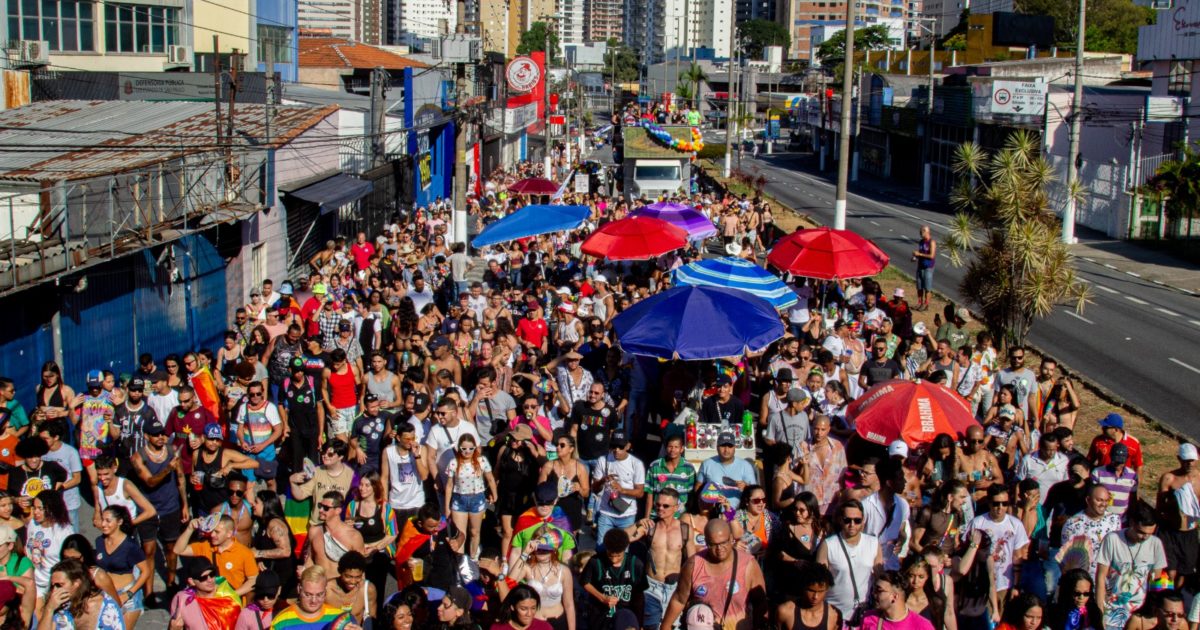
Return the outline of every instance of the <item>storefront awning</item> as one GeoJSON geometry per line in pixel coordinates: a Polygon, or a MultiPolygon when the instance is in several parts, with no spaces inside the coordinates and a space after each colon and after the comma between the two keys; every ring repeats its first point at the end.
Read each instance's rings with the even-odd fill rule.
{"type": "Polygon", "coordinates": [[[320,181],[287,193],[290,196],[319,205],[323,214],[331,212],[344,205],[357,200],[373,191],[373,183],[344,173],[339,173],[320,181]]]}

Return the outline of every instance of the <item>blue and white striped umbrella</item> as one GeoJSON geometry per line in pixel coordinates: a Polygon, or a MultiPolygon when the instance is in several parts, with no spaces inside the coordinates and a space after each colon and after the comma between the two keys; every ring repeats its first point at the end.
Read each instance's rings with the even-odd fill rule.
{"type": "Polygon", "coordinates": [[[724,257],[693,262],[673,271],[675,285],[708,286],[725,287],[745,291],[770,302],[778,311],[789,307],[798,301],[798,297],[781,279],[759,266],[744,259],[731,257],[724,257]]]}

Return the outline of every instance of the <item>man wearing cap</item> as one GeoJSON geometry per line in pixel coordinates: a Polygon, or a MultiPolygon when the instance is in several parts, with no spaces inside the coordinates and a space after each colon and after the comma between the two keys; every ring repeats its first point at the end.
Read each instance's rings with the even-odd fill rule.
{"type": "MultiPolygon", "coordinates": [[[[794,373],[791,367],[779,367],[774,373],[773,386],[762,398],[758,419],[760,426],[767,427],[773,418],[777,416],[787,404],[787,393],[791,388],[794,381],[794,373]]],[[[782,363],[783,366],[790,366],[790,363],[782,363]]]]}
{"type": "Polygon", "coordinates": [[[537,485],[533,493],[534,505],[518,516],[513,522],[513,535],[509,547],[509,554],[506,560],[510,566],[515,566],[515,561],[522,556],[531,540],[544,533],[548,529],[553,530],[556,538],[561,540],[561,544],[555,549],[559,552],[559,560],[566,563],[575,549],[577,543],[571,531],[570,523],[563,510],[557,506],[558,490],[556,483],[552,481],[545,481],[537,485]]]}
{"type": "Polygon", "coordinates": [[[1197,526],[1200,521],[1200,466],[1195,465],[1200,453],[1194,444],[1183,443],[1178,446],[1177,458],[1180,464],[1177,468],[1162,475],[1159,480],[1156,507],[1162,525],[1157,534],[1163,542],[1168,561],[1168,573],[1178,589],[1186,583],[1193,580],[1200,557],[1200,540],[1197,536],[1197,526]]]}
{"type": "Polygon", "coordinates": [[[200,557],[193,560],[188,567],[186,588],[176,594],[170,603],[170,630],[213,630],[212,623],[220,623],[232,628],[240,612],[239,607],[217,592],[217,570],[209,558],[200,557]]]}
{"type": "Polygon", "coordinates": [[[953,318],[940,325],[935,334],[935,340],[949,342],[952,349],[956,351],[963,346],[969,345],[970,341],[969,332],[966,328],[966,322],[970,320],[970,315],[965,307],[959,307],[954,310],[953,318]]]}
{"type": "Polygon", "coordinates": [[[293,324],[287,327],[286,333],[272,338],[267,348],[265,361],[270,379],[272,398],[276,403],[280,401],[279,390],[290,375],[291,363],[295,358],[302,358],[304,353],[303,328],[299,325],[293,324]]]}
{"type": "Polygon", "coordinates": [[[722,490],[730,507],[736,510],[740,503],[740,493],[748,485],[757,483],[757,474],[752,464],[746,460],[736,457],[736,437],[731,429],[721,430],[717,440],[717,454],[704,461],[701,465],[696,488],[701,488],[710,483],[722,490]]]}
{"type": "Polygon", "coordinates": [[[340,349],[346,353],[348,360],[354,364],[360,374],[364,373],[363,358],[364,354],[362,346],[354,334],[354,324],[350,319],[341,318],[336,323],[336,334],[331,337],[327,336],[323,349],[327,352],[340,349]]]}
{"type": "Polygon", "coordinates": [[[807,451],[809,443],[810,425],[807,409],[810,401],[806,391],[797,387],[789,389],[786,395],[786,404],[779,412],[771,416],[764,436],[767,444],[772,445],[781,443],[790,446],[792,450],[792,456],[799,462],[807,451]]]}
{"type": "Polygon", "coordinates": [[[114,424],[120,428],[120,436],[117,449],[119,456],[127,461],[130,456],[144,445],[144,427],[158,420],[157,414],[144,398],[145,394],[146,380],[139,375],[130,380],[126,388],[127,393],[125,401],[116,408],[114,415],[114,424]]]}
{"type": "Polygon", "coordinates": [[[542,308],[538,300],[531,296],[526,302],[527,309],[526,315],[517,325],[517,335],[520,342],[527,350],[535,350],[545,355],[548,351],[549,327],[542,314],[542,308]]]}
{"type": "Polygon", "coordinates": [[[234,630],[258,630],[272,627],[272,621],[277,603],[282,594],[282,586],[280,578],[277,574],[269,570],[260,572],[255,582],[252,599],[242,609],[234,630]]]}
{"type": "MultiPolygon", "coordinates": [[[[246,403],[239,406],[230,431],[232,440],[245,454],[259,462],[260,467],[265,463],[271,468],[277,457],[277,445],[281,443],[285,430],[280,413],[276,405],[268,401],[265,385],[260,381],[253,381],[246,388],[246,403]]],[[[269,489],[276,490],[275,477],[271,476],[266,482],[269,489]]],[[[251,482],[256,478],[252,472],[247,475],[251,482]]]]}
{"type": "MultiPolygon", "coordinates": [[[[133,478],[142,494],[154,508],[159,516],[154,538],[161,544],[165,554],[167,583],[173,585],[176,572],[176,555],[173,550],[174,542],[180,537],[183,524],[190,519],[185,482],[186,477],[178,451],[169,443],[166,427],[156,420],[143,426],[145,444],[130,456],[130,462],[133,478]]],[[[147,583],[148,591],[153,584],[147,583]]],[[[152,552],[147,557],[155,557],[152,552]]],[[[148,540],[143,539],[145,547],[148,540]]]]}
{"type": "Polygon", "coordinates": [[[221,426],[215,422],[204,427],[201,447],[197,449],[190,478],[193,492],[188,503],[196,509],[196,514],[206,514],[228,500],[229,492],[227,485],[229,474],[235,470],[252,470],[258,467],[258,462],[242,453],[225,446],[225,436],[221,426]]]}
{"type": "Polygon", "coordinates": [[[325,428],[325,408],[306,371],[306,364],[304,358],[296,355],[290,360],[288,368],[289,378],[283,382],[279,390],[279,405],[277,409],[281,424],[286,428],[284,442],[285,456],[281,461],[287,465],[287,471],[294,472],[302,469],[302,462],[305,457],[314,462],[319,460],[317,451],[324,442],[325,428]]]}
{"type": "Polygon", "coordinates": [[[715,381],[717,392],[703,400],[701,412],[701,421],[706,423],[722,425],[728,427],[741,423],[745,409],[740,399],[733,396],[734,384],[731,377],[721,373],[715,381]]]}
{"type": "Polygon", "coordinates": [[[381,412],[379,399],[375,394],[367,392],[363,398],[363,409],[353,421],[348,442],[350,446],[349,461],[356,469],[357,475],[361,477],[380,470],[381,455],[385,439],[389,441],[394,434],[391,415],[381,412]]]}
{"type": "Polygon", "coordinates": [[[1130,459],[1128,447],[1121,442],[1113,445],[1109,452],[1109,463],[1093,468],[1091,475],[1092,482],[1108,489],[1111,495],[1111,502],[1108,508],[1109,512],[1118,516],[1123,516],[1130,505],[1137,503],[1137,496],[1138,476],[1137,472],[1127,465],[1130,459]]]}
{"type": "Polygon", "coordinates": [[[1099,421],[1102,433],[1094,438],[1089,448],[1087,458],[1096,466],[1102,466],[1110,463],[1110,452],[1117,443],[1126,445],[1127,464],[1136,473],[1140,472],[1143,462],[1142,449],[1139,441],[1125,431],[1123,416],[1113,411],[1099,421]]]}
{"type": "Polygon", "coordinates": [[[91,370],[87,376],[87,391],[82,397],[82,402],[77,408],[76,422],[79,433],[79,455],[93,485],[96,481],[92,465],[95,458],[102,454],[110,444],[112,422],[115,410],[108,393],[103,390],[104,376],[100,370],[91,370]]]}
{"type": "Polygon", "coordinates": [[[623,432],[613,432],[609,442],[610,453],[592,469],[592,490],[599,499],[596,537],[601,540],[609,529],[623,529],[633,525],[638,511],[638,500],[644,496],[645,466],[637,457],[631,454],[631,443],[623,432]]]}

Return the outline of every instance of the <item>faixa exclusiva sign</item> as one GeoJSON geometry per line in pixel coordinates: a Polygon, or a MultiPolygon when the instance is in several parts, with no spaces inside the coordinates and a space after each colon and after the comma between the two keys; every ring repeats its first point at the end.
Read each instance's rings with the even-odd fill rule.
{"type": "Polygon", "coordinates": [[[1200,59],[1200,0],[1176,0],[1175,8],[1159,12],[1156,24],[1139,27],[1137,57],[1139,61],[1162,61],[1200,59]]]}

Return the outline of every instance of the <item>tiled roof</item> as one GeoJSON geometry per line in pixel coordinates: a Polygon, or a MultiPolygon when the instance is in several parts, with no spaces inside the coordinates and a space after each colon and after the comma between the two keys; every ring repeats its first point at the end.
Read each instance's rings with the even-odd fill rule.
{"type": "Polygon", "coordinates": [[[425,68],[427,65],[377,47],[338,38],[326,37],[300,37],[299,42],[299,66],[311,68],[327,68],[370,69],[381,67],[386,69],[425,68]]]}

